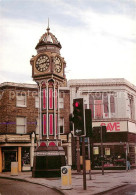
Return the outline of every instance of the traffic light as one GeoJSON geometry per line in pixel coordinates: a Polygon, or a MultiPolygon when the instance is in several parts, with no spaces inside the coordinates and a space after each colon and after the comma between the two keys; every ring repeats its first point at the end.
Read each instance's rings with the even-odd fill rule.
{"type": "Polygon", "coordinates": [[[84,109],[83,98],[77,98],[79,99],[74,99],[73,102],[73,111],[74,119],[73,117],[74,127],[74,136],[85,136],[86,134],[85,128],[84,113],[84,109]]]}
{"type": "Polygon", "coordinates": [[[85,109],[85,117],[86,131],[86,137],[92,137],[92,118],[91,109],[85,109]]]}

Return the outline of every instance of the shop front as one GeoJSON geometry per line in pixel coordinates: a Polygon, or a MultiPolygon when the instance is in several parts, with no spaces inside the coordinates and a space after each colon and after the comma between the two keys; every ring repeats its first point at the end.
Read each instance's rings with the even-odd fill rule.
{"type": "Polygon", "coordinates": [[[0,172],[6,172],[11,171],[11,162],[18,162],[18,170],[21,171],[29,171],[32,169],[33,163],[33,159],[34,153],[33,153],[35,145],[36,145],[34,142],[34,135],[0,135],[0,172]]]}
{"type": "Polygon", "coordinates": [[[93,127],[100,126],[106,126],[106,134],[101,141],[100,136],[100,134],[94,134],[98,136],[92,138],[92,168],[97,169],[101,168],[102,160],[104,161],[104,165],[105,169],[126,169],[126,162],[129,158],[130,163],[132,167],[135,167],[136,163],[136,155],[135,151],[136,143],[136,135],[134,132],[136,129],[133,123],[128,121],[114,121],[108,122],[110,121],[107,121],[103,122],[93,122],[93,127]]]}

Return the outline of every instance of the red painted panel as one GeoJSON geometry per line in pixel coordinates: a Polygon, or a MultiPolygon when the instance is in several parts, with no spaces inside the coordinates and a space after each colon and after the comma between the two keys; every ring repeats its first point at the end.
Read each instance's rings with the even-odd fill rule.
{"type": "Polygon", "coordinates": [[[44,88],[43,93],[43,109],[46,109],[46,90],[44,88]]]}
{"type": "Polygon", "coordinates": [[[40,146],[46,146],[46,143],[45,142],[41,142],[40,146]]]}
{"type": "Polygon", "coordinates": [[[50,141],[49,146],[56,146],[55,142],[51,142],[50,141]]]}
{"type": "Polygon", "coordinates": [[[58,115],[56,114],[55,118],[56,116],[56,122],[55,127],[56,129],[55,130],[57,136],[58,133],[58,128],[57,130],[58,124],[58,115]]]}
{"type": "Polygon", "coordinates": [[[55,89],[55,108],[57,111],[58,107],[58,100],[57,93],[57,89],[55,89]]]}
{"type": "Polygon", "coordinates": [[[47,131],[46,133],[46,114],[43,114],[43,135],[46,135],[47,131]]]}
{"type": "Polygon", "coordinates": [[[49,134],[52,135],[53,135],[53,114],[49,114],[49,134]]]}
{"type": "Polygon", "coordinates": [[[49,109],[53,109],[53,89],[51,88],[49,88],[49,109]]]}

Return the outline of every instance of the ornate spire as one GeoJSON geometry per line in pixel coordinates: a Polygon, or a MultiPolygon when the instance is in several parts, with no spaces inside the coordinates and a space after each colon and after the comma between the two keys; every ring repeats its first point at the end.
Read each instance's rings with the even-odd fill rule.
{"type": "Polygon", "coordinates": [[[49,25],[49,17],[48,20],[48,26],[46,30],[47,30],[47,33],[48,35],[50,30],[49,25]]]}

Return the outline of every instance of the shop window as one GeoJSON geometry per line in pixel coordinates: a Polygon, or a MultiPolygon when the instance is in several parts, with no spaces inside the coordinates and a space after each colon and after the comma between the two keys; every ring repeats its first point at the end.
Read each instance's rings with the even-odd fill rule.
{"type": "Polygon", "coordinates": [[[24,92],[25,93],[21,92],[23,93],[17,93],[16,98],[16,106],[19,107],[26,107],[26,93],[24,92]]]}
{"type": "Polygon", "coordinates": [[[25,134],[26,132],[26,117],[17,117],[16,120],[16,133],[19,134],[25,134]]]}
{"type": "Polygon", "coordinates": [[[28,147],[22,147],[22,166],[30,165],[30,148],[28,147]]]}
{"type": "Polygon", "coordinates": [[[64,132],[64,118],[60,118],[60,122],[59,120],[60,124],[59,122],[60,126],[60,134],[63,134],[64,132]]]}

